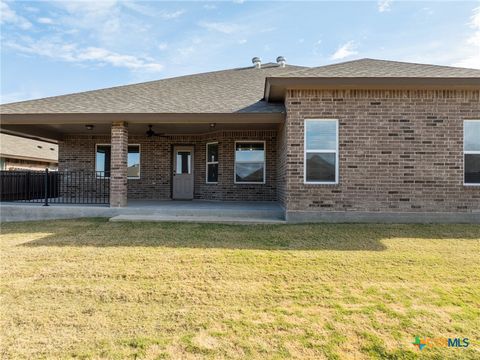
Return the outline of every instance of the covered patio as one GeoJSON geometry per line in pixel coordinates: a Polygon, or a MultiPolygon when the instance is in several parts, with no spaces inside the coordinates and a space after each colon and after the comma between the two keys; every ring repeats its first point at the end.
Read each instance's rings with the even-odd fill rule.
{"type": "Polygon", "coordinates": [[[82,185],[82,181],[76,182],[65,193],[60,183],[58,197],[67,199],[73,191],[77,200],[82,193],[93,202],[97,201],[97,194],[101,194],[101,201],[109,204],[111,208],[131,208],[134,200],[184,200],[228,202],[285,202],[285,184],[286,138],[284,129],[286,109],[282,101],[267,101],[265,97],[265,81],[267,77],[290,72],[298,67],[277,63],[180,77],[3,105],[1,109],[2,119],[1,132],[58,142],[59,146],[59,171],[67,174],[78,173],[80,178],[88,178],[94,189],[82,185]]]}
{"type": "Polygon", "coordinates": [[[112,208],[107,205],[61,204],[53,204],[49,206],[44,206],[40,203],[5,202],[1,204],[1,221],[9,221],[46,220],[91,217],[107,217],[114,221],[163,221],[200,222],[250,224],[284,223],[284,210],[278,202],[274,201],[267,202],[261,201],[215,201],[195,200],[191,201],[171,200],[160,201],[148,200],[130,200],[127,207],[112,208]]]}
{"type": "MultiPolygon", "coordinates": [[[[80,119],[67,113],[63,116],[42,117],[40,126],[38,116],[32,114],[24,115],[20,125],[18,119],[7,116],[1,130],[6,132],[56,141],[59,145],[59,172],[82,172],[82,177],[101,179],[108,182],[109,196],[107,200],[111,207],[126,207],[131,200],[186,200],[253,201],[277,201],[277,134],[284,120],[278,113],[250,115],[230,114],[220,117],[213,114],[206,116],[191,115],[187,117],[159,116],[155,118],[141,114],[134,116],[125,114],[121,117],[128,118],[129,122],[124,121],[108,122],[111,116],[86,115],[80,119]]],[[[99,181],[89,181],[98,187],[99,181]]],[[[92,189],[91,193],[99,193],[98,189],[92,189]]]]}

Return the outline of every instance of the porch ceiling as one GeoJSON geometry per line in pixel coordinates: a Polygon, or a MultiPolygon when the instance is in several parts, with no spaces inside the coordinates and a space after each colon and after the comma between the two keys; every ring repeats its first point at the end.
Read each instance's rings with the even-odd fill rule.
{"type": "MultiPolygon", "coordinates": [[[[147,130],[149,124],[153,125],[153,131],[167,135],[196,134],[202,134],[214,131],[231,130],[270,130],[278,128],[278,123],[274,122],[229,123],[211,121],[216,125],[212,128],[209,123],[128,123],[129,135],[144,135],[147,130]]],[[[85,135],[91,135],[110,134],[111,128],[111,123],[86,123],[80,124],[43,124],[35,125],[31,124],[11,125],[2,124],[1,128],[1,132],[41,139],[46,140],[61,140],[66,134],[85,135]],[[86,124],[93,125],[93,129],[89,130],[86,128],[86,124]]]]}

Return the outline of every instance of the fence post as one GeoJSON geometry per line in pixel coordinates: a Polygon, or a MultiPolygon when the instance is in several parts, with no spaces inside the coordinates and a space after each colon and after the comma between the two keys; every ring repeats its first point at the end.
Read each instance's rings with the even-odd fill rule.
{"type": "Polygon", "coordinates": [[[49,171],[47,167],[45,170],[45,182],[44,180],[45,187],[44,192],[45,190],[45,201],[43,206],[49,206],[48,201],[48,189],[49,175],[49,171]]]}
{"type": "Polygon", "coordinates": [[[21,200],[29,201],[31,198],[30,192],[31,180],[31,174],[29,170],[26,174],[25,179],[24,192],[23,190],[24,195],[24,199],[21,200]]]}

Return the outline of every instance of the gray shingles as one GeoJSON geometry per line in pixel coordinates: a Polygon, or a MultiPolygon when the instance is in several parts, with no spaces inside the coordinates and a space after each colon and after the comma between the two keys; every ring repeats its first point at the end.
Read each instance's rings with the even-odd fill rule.
{"type": "Polygon", "coordinates": [[[2,157],[23,158],[28,158],[41,160],[49,162],[58,162],[58,145],[42,141],[34,140],[2,133],[0,136],[0,153],[2,157]]]}
{"type": "Polygon", "coordinates": [[[247,68],[242,68],[184,76],[161,80],[79,93],[21,102],[1,105],[0,113],[5,114],[48,113],[224,113],[247,112],[259,113],[268,112],[281,112],[285,108],[280,104],[270,104],[263,101],[265,78],[269,76],[277,76],[281,74],[303,68],[298,66],[279,67],[275,64],[265,64],[261,69],[247,68]]]}
{"type": "Polygon", "coordinates": [[[459,68],[446,66],[431,65],[410,63],[371,59],[360,59],[342,63],[303,69],[273,76],[284,77],[361,77],[372,78],[379,77],[386,78],[390,77],[423,78],[480,78],[480,70],[476,69],[459,68]]]}
{"type": "Polygon", "coordinates": [[[451,78],[480,77],[480,70],[369,59],[362,59],[343,63],[311,68],[288,65],[283,69],[275,64],[264,64],[260,70],[252,67],[197,74],[137,84],[136,84],[22,102],[0,105],[0,114],[71,113],[239,113],[264,113],[285,111],[282,104],[274,104],[263,101],[265,77],[391,77],[426,78],[430,77],[451,78]]]}

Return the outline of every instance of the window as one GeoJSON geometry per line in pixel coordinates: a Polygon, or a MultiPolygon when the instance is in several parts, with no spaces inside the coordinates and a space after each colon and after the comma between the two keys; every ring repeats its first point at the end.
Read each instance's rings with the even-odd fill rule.
{"type": "Polygon", "coordinates": [[[96,154],[96,169],[97,175],[102,176],[109,177],[110,173],[111,147],[110,145],[97,145],[96,154]]]}
{"type": "Polygon", "coordinates": [[[206,183],[218,183],[218,143],[207,143],[206,146],[206,183]]]}
{"type": "Polygon", "coordinates": [[[326,119],[318,120],[309,119],[305,120],[304,157],[304,182],[315,184],[334,184],[338,183],[338,121],[334,119],[326,119]]]}
{"type": "Polygon", "coordinates": [[[464,184],[469,185],[480,185],[480,120],[465,120],[464,123],[464,184]]]}
{"type": "MultiPolygon", "coordinates": [[[[110,177],[111,159],[111,145],[108,144],[96,145],[96,169],[97,175],[101,176],[110,177]]],[[[128,178],[132,179],[136,179],[140,178],[140,145],[128,145],[128,166],[127,170],[128,178]]]]}
{"type": "Polygon", "coordinates": [[[265,183],[265,142],[239,141],[235,143],[235,183],[265,183]]]}
{"type": "Polygon", "coordinates": [[[177,151],[176,156],[176,170],[175,174],[177,175],[186,174],[191,174],[192,169],[191,168],[191,151],[177,151]]]}
{"type": "Polygon", "coordinates": [[[128,145],[128,166],[127,170],[128,178],[140,178],[140,146],[138,145],[128,145]]]}

